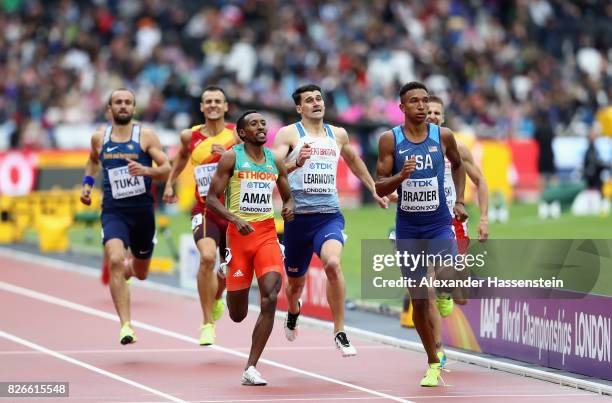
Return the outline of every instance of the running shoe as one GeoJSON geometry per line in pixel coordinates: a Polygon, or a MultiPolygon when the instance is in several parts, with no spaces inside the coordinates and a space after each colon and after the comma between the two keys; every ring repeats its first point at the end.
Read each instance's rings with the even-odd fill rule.
{"type": "Polygon", "coordinates": [[[296,314],[290,313],[288,310],[284,326],[285,334],[286,338],[290,341],[294,341],[297,337],[298,333],[298,319],[301,312],[301,300],[298,300],[298,313],[296,314]]]}
{"type": "Polygon", "coordinates": [[[242,385],[253,386],[262,386],[267,384],[267,382],[256,369],[254,366],[251,366],[243,373],[241,381],[242,385]]]}
{"type": "Polygon", "coordinates": [[[213,303],[212,313],[213,321],[218,321],[222,316],[224,312],[225,308],[222,299],[218,299],[213,302],[213,303]]]}
{"type": "Polygon", "coordinates": [[[212,323],[209,323],[201,325],[200,330],[201,332],[199,340],[199,344],[203,346],[213,345],[215,341],[216,334],[215,333],[215,325],[212,323]]]}
{"type": "Polygon", "coordinates": [[[421,381],[419,386],[428,387],[434,387],[438,386],[439,379],[441,379],[440,373],[441,369],[440,363],[430,363],[425,375],[421,381]]]}
{"type": "Polygon", "coordinates": [[[131,327],[130,323],[128,322],[127,322],[122,325],[120,332],[120,343],[123,345],[131,344],[136,343],[137,339],[134,331],[131,327]]]}
{"type": "Polygon", "coordinates": [[[343,357],[347,357],[356,356],[357,352],[354,346],[352,346],[345,332],[341,331],[336,333],[334,339],[337,349],[341,351],[343,357]]]}
{"type": "Polygon", "coordinates": [[[446,317],[450,316],[453,310],[454,304],[454,302],[451,296],[447,295],[438,295],[436,299],[436,304],[439,312],[442,317],[446,317]]]}

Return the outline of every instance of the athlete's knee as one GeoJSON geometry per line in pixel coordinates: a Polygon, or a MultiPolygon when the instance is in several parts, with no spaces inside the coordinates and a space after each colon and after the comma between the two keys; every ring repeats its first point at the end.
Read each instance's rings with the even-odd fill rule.
{"type": "Polygon", "coordinates": [[[326,273],[328,279],[335,279],[339,277],[341,268],[340,262],[340,258],[337,256],[328,257],[324,263],[324,269],[326,273]]]}
{"type": "Polygon", "coordinates": [[[413,308],[413,312],[416,311],[425,313],[430,308],[430,304],[428,299],[415,298],[413,299],[412,300],[413,308]]]}
{"type": "Polygon", "coordinates": [[[261,301],[261,305],[260,307],[262,312],[268,313],[272,313],[273,314],[276,309],[277,301],[277,292],[275,291],[268,294],[269,295],[262,296],[261,301]]]}
{"type": "Polygon", "coordinates": [[[229,309],[229,314],[232,321],[238,323],[242,322],[246,317],[248,312],[248,309],[229,309]]]}
{"type": "Polygon", "coordinates": [[[210,271],[214,269],[214,267],[216,260],[216,251],[212,251],[206,250],[201,253],[200,258],[200,271],[204,270],[206,271],[210,271]]]}
{"type": "Polygon", "coordinates": [[[304,286],[304,283],[303,278],[299,278],[295,280],[290,280],[287,282],[286,289],[286,293],[289,295],[301,294],[303,290],[304,286]]]}
{"type": "Polygon", "coordinates": [[[112,272],[115,271],[123,272],[125,268],[125,253],[122,251],[113,251],[108,254],[107,260],[108,260],[109,267],[112,272]]]}

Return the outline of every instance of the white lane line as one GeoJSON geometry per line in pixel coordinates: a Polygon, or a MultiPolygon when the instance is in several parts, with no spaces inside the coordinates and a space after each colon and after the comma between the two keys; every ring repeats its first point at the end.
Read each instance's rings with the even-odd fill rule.
{"type": "MultiPolygon", "coordinates": [[[[48,303],[60,306],[84,313],[116,322],[118,322],[118,317],[114,314],[103,311],[70,301],[4,282],[0,281],[0,290],[2,290],[48,303]]],[[[360,391],[375,396],[395,401],[407,403],[412,403],[411,401],[371,389],[363,387],[339,380],[313,372],[304,370],[267,359],[260,359],[259,362],[324,381],[360,391]]],[[[133,320],[131,323],[134,327],[150,331],[158,334],[188,342],[194,344],[200,344],[197,339],[182,334],[162,328],[142,322],[133,320]]],[[[208,347],[209,348],[239,357],[244,358],[248,358],[248,354],[218,345],[208,347]]]]}
{"type": "Polygon", "coordinates": [[[67,362],[89,370],[102,375],[148,392],[173,402],[180,403],[186,403],[185,401],[176,397],[158,390],[128,379],[116,374],[97,367],[57,352],[14,335],[1,330],[0,331],[0,337],[1,337],[27,347],[41,352],[67,362]]]}

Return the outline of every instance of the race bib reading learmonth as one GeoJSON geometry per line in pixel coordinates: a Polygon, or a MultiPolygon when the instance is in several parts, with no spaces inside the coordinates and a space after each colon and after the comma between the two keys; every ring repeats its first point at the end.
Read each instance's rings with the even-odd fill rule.
{"type": "Polygon", "coordinates": [[[336,192],[336,167],[334,163],[323,161],[306,161],[303,168],[303,188],[306,193],[329,194],[336,192]]]}
{"type": "Polygon", "coordinates": [[[239,211],[246,213],[268,213],[273,211],[272,196],[274,185],[274,181],[249,180],[243,179],[240,183],[240,194],[239,211]]]}
{"type": "Polygon", "coordinates": [[[195,167],[194,172],[196,182],[199,196],[203,197],[207,196],[212,178],[216,170],[218,163],[211,163],[209,164],[203,164],[195,167]]]}
{"type": "Polygon", "coordinates": [[[407,179],[402,182],[400,209],[407,212],[426,212],[435,211],[439,206],[438,181],[436,176],[431,178],[415,179],[407,179]]]}
{"type": "Polygon", "coordinates": [[[143,194],[146,192],[144,177],[140,176],[130,176],[127,165],[122,167],[114,168],[108,170],[108,175],[111,186],[112,196],[115,199],[121,199],[138,195],[143,194]]]}

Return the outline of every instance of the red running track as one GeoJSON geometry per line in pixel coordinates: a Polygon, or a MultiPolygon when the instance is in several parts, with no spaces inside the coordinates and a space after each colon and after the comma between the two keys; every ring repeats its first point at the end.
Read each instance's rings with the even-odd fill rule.
{"type": "Polygon", "coordinates": [[[298,340],[292,344],[285,340],[281,320],[277,318],[273,332],[258,368],[269,384],[263,387],[240,386],[240,379],[249,349],[251,333],[257,314],[252,311],[243,323],[233,324],[226,315],[217,323],[217,347],[197,346],[201,316],[198,302],[190,297],[142,287],[138,283],[131,286],[132,312],[138,343],[122,347],[118,341],[119,326],[108,289],[92,276],[0,255],[0,381],[66,381],[70,383],[70,399],[75,402],[301,402],[400,401],[429,402],[544,402],[597,401],[606,397],[546,382],[456,362],[450,364],[451,372],[444,374],[448,387],[422,388],[418,384],[426,368],[425,354],[366,341],[353,334],[352,339],[358,350],[358,357],[343,359],[335,349],[330,331],[303,326],[298,340]]]}

